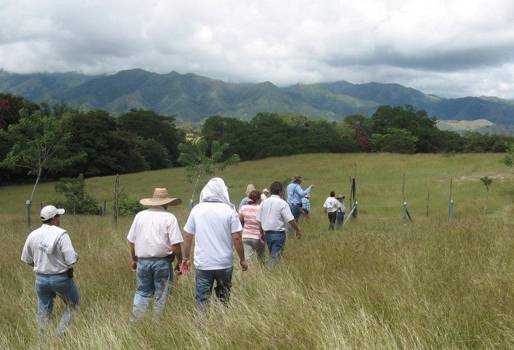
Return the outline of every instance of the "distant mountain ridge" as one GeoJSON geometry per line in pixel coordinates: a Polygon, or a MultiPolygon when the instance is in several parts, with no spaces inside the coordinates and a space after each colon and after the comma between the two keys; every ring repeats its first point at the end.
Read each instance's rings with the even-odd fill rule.
{"type": "Polygon", "coordinates": [[[108,75],[90,76],[78,73],[54,73],[12,74],[0,69],[0,92],[9,92],[37,102],[64,102],[74,106],[89,109],[99,108],[115,113],[122,113],[134,108],[150,109],[165,115],[174,115],[183,120],[197,121],[212,115],[223,115],[250,118],[259,112],[278,112],[300,114],[313,117],[325,117],[339,120],[350,114],[359,114],[371,115],[379,105],[411,105],[418,109],[425,109],[430,115],[440,119],[463,120],[485,119],[501,124],[514,124],[514,101],[491,97],[467,97],[450,99],[427,94],[415,89],[396,84],[375,83],[355,84],[344,81],[330,83],[298,84],[286,87],[279,87],[270,82],[256,83],[229,83],[193,74],[180,74],[174,71],[166,74],[160,74],[138,69],[131,69],[108,75]]]}

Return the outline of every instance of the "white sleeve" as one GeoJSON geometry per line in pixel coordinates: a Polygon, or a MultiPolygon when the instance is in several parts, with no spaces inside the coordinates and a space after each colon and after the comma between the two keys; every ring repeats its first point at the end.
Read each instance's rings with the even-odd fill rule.
{"type": "Polygon", "coordinates": [[[64,233],[61,237],[59,243],[64,259],[64,260],[68,266],[70,266],[76,263],[78,259],[78,255],[74,249],[72,245],[71,239],[67,233],[64,233]]]}
{"type": "Polygon", "coordinates": [[[328,203],[329,199],[327,198],[323,206],[324,208],[328,208],[328,203]]]}
{"type": "Polygon", "coordinates": [[[195,225],[194,212],[194,207],[190,214],[184,227],[183,230],[187,233],[194,235],[196,231],[195,225]]]}
{"type": "Polygon", "coordinates": [[[136,229],[138,218],[138,216],[136,215],[129,230],[127,237],[127,240],[131,243],[135,243],[136,237],[136,229]]]}
{"type": "Polygon", "coordinates": [[[293,220],[294,220],[294,217],[288,204],[284,202],[284,204],[281,210],[281,214],[286,223],[288,223],[293,220]]]}
{"type": "Polygon", "coordinates": [[[21,256],[21,261],[28,264],[34,264],[32,251],[29,244],[29,239],[28,237],[24,245],[21,256]]]}
{"type": "Polygon", "coordinates": [[[230,219],[231,233],[236,233],[242,231],[243,228],[242,227],[241,222],[238,215],[234,210],[230,219]]]}
{"type": "Polygon", "coordinates": [[[170,221],[169,227],[168,228],[168,232],[171,245],[181,243],[183,242],[183,238],[181,233],[177,219],[173,216],[170,221]]]}

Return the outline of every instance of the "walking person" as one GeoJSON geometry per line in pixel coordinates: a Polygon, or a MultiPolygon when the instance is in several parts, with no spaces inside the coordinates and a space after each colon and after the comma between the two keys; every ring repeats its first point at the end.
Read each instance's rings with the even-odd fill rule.
{"type": "Polygon", "coordinates": [[[341,194],[337,196],[336,199],[340,202],[341,206],[337,211],[337,226],[338,228],[343,226],[345,217],[345,204],[344,202],[345,196],[341,194]]]}
{"type": "Polygon", "coordinates": [[[37,320],[40,335],[44,335],[49,327],[53,311],[55,297],[59,296],[66,305],[57,327],[57,334],[60,338],[65,334],[79,306],[79,293],[73,278],[73,268],[78,259],[78,255],[74,249],[68,232],[59,226],[61,216],[65,213],[65,209],[59,209],[52,205],[41,208],[40,216],[42,223],[41,227],[31,232],[27,238],[21,256],[22,261],[32,266],[35,273],[35,286],[37,297],[37,320]]]}
{"type": "Polygon", "coordinates": [[[273,182],[270,188],[271,196],[263,202],[257,219],[260,223],[265,235],[266,244],[267,244],[270,256],[269,265],[270,269],[274,268],[278,262],[284,250],[286,238],[286,225],[289,223],[295,231],[297,237],[301,237],[300,229],[296,222],[289,206],[282,198],[283,194],[283,185],[279,182],[273,182]]]}
{"type": "Polygon", "coordinates": [[[179,225],[175,216],[167,210],[168,206],[180,204],[180,199],[170,197],[166,188],[155,188],[152,197],[141,199],[140,203],[149,208],[138,213],[135,217],[129,231],[127,238],[130,244],[131,258],[131,268],[136,274],[136,291],[134,297],[131,321],[141,320],[146,314],[150,303],[153,298],[153,317],[157,317],[163,312],[171,287],[173,279],[173,272],[172,263],[175,257],[177,258],[177,271],[182,259],[181,244],[183,240],[179,225]]]}
{"type": "Polygon", "coordinates": [[[252,191],[249,195],[250,201],[239,210],[239,218],[243,226],[242,234],[245,257],[249,263],[256,257],[260,263],[264,263],[264,252],[265,248],[264,239],[264,234],[259,221],[257,219],[261,206],[261,193],[257,191],[252,191]]]}
{"type": "Polygon", "coordinates": [[[190,269],[190,252],[193,239],[195,240],[194,256],[195,274],[195,299],[198,311],[201,316],[206,310],[215,283],[216,281],[215,293],[219,301],[226,305],[229,301],[232,283],[233,263],[233,246],[239,257],[239,262],[243,271],[247,271],[248,265],[246,260],[241,236],[242,226],[237,213],[230,201],[227,188],[222,178],[212,178],[200,192],[200,202],[192,210],[184,227],[185,236],[183,261],[181,267],[182,273],[187,273],[190,269]]]}
{"type": "Polygon", "coordinates": [[[305,195],[301,202],[301,209],[302,217],[303,215],[308,222],[310,219],[311,204],[310,197],[312,195],[308,194],[306,195],[305,195]]]}
{"type": "Polygon", "coordinates": [[[240,210],[242,206],[248,204],[249,199],[250,201],[249,196],[250,192],[256,190],[255,186],[252,184],[248,184],[246,190],[245,194],[247,195],[241,200],[241,201],[238,208],[238,212],[240,210]]]}
{"type": "Polygon", "coordinates": [[[337,213],[338,209],[342,208],[342,206],[340,202],[334,197],[336,196],[334,191],[331,191],[329,196],[326,200],[323,206],[324,210],[328,217],[329,223],[329,230],[334,230],[334,225],[336,221],[337,217],[337,213]]]}
{"type": "Polygon", "coordinates": [[[301,186],[301,184],[304,178],[301,176],[295,176],[293,180],[287,187],[287,202],[289,205],[292,213],[294,217],[295,222],[298,222],[299,218],[301,214],[302,198],[311,193],[313,186],[309,186],[305,191],[301,186]]]}

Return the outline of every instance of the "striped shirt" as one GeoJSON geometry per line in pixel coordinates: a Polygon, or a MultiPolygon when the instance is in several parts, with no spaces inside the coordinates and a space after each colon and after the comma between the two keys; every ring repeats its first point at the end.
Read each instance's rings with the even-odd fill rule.
{"type": "Polygon", "coordinates": [[[248,205],[243,205],[239,211],[239,215],[240,219],[244,221],[242,238],[261,239],[260,224],[257,218],[261,207],[260,203],[259,205],[246,204],[248,205]]]}

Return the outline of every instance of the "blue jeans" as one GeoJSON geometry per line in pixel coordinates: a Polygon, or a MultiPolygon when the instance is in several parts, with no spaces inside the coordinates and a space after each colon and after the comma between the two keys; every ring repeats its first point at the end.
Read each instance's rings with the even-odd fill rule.
{"type": "Polygon", "coordinates": [[[232,282],[232,276],[233,268],[231,268],[216,270],[202,270],[196,269],[195,274],[195,281],[196,285],[195,290],[195,299],[198,311],[204,312],[207,305],[208,305],[214,284],[214,281],[216,281],[215,293],[217,298],[224,304],[227,305],[229,301],[232,282]]]}
{"type": "Polygon", "coordinates": [[[299,219],[301,214],[301,204],[295,204],[289,203],[290,208],[294,218],[297,223],[299,219]]]}
{"type": "Polygon", "coordinates": [[[337,214],[337,225],[338,227],[343,225],[344,221],[345,213],[341,211],[338,211],[337,214]]]}
{"type": "Polygon", "coordinates": [[[269,266],[272,270],[276,264],[277,264],[284,249],[286,238],[285,231],[265,231],[265,236],[270,255],[269,266]]]}
{"type": "Polygon", "coordinates": [[[42,274],[36,274],[35,285],[37,296],[37,317],[40,336],[45,333],[49,325],[52,315],[54,303],[54,299],[57,295],[62,299],[65,305],[64,312],[58,324],[57,331],[57,336],[63,336],[74,316],[75,311],[78,309],[79,301],[79,293],[73,279],[68,276],[66,273],[48,275],[42,274]]]}
{"type": "Polygon", "coordinates": [[[136,290],[133,303],[133,320],[139,320],[143,318],[146,313],[151,300],[155,299],[153,306],[153,314],[155,318],[163,312],[166,301],[171,289],[173,277],[172,260],[168,257],[163,258],[139,258],[137,263],[136,280],[136,290]]]}

